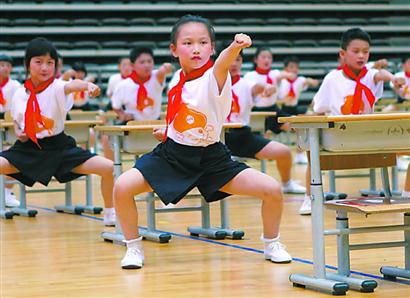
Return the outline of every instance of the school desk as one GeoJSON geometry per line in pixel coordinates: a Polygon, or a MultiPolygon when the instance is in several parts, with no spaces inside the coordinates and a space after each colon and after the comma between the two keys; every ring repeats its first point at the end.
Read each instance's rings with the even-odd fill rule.
{"type": "MultiPolygon", "coordinates": [[[[85,175],[86,185],[86,201],[85,205],[72,205],[72,199],[71,182],[65,183],[63,188],[54,188],[48,187],[44,189],[35,189],[27,190],[23,184],[18,183],[20,190],[19,194],[20,206],[12,209],[12,214],[10,214],[10,211],[5,211],[4,176],[0,174],[0,216],[7,218],[11,218],[15,214],[33,217],[37,214],[37,210],[27,209],[26,198],[26,193],[51,192],[65,192],[65,204],[55,206],[55,209],[59,212],[63,212],[77,214],[84,212],[95,214],[100,214],[103,208],[94,206],[92,202],[92,184],[91,175],[85,175]]],[[[65,133],[75,138],[78,144],[86,144],[87,148],[89,148],[89,128],[103,124],[103,122],[99,120],[71,120],[69,121],[65,121],[65,133]]],[[[15,142],[16,138],[13,127],[13,123],[4,121],[0,123],[1,134],[0,132],[0,150],[3,150],[3,144],[7,144],[11,145],[15,142]]]]}
{"type": "MultiPolygon", "coordinates": [[[[157,231],[156,226],[155,213],[200,211],[202,219],[202,226],[198,227],[187,227],[190,234],[196,236],[203,235],[217,239],[223,239],[228,236],[237,239],[241,239],[245,235],[243,231],[229,229],[228,207],[226,199],[220,201],[221,206],[220,210],[221,214],[221,227],[217,228],[211,227],[210,220],[210,211],[209,204],[201,197],[201,206],[185,207],[161,208],[155,208],[155,198],[153,193],[147,195],[144,199],[147,203],[147,229],[140,229],[139,233],[146,239],[162,243],[166,243],[171,239],[171,235],[168,233],[157,231]]],[[[110,136],[114,151],[114,175],[117,179],[122,171],[120,140],[121,137],[123,142],[122,146],[125,152],[131,153],[137,156],[151,151],[158,143],[152,133],[154,128],[165,128],[165,123],[162,119],[152,121],[137,121],[129,122],[128,125],[116,126],[100,126],[95,128],[96,131],[110,136]]],[[[106,232],[102,233],[102,237],[106,240],[123,245],[122,241],[124,237],[117,222],[115,233],[106,232]]],[[[242,127],[242,124],[235,123],[233,124],[225,124],[223,128],[237,128],[242,127]]]]}
{"type": "Polygon", "coordinates": [[[326,291],[336,295],[344,295],[349,288],[365,292],[372,292],[377,285],[376,281],[358,279],[350,275],[350,267],[349,250],[403,246],[405,250],[405,269],[390,267],[383,267],[380,271],[388,277],[397,276],[410,277],[410,201],[391,197],[387,167],[395,165],[396,161],[396,153],[409,151],[410,145],[410,113],[395,114],[350,115],[342,116],[300,116],[279,118],[279,122],[288,122],[298,131],[298,146],[310,151],[311,169],[312,229],[313,257],[314,275],[310,276],[299,274],[290,274],[290,280],[294,286],[306,287],[326,291]],[[324,203],[321,170],[364,168],[377,168],[382,167],[382,179],[385,197],[362,201],[369,198],[360,198],[356,200],[337,200],[324,203]],[[358,212],[364,214],[369,214],[377,212],[404,212],[404,225],[358,228],[348,228],[348,212],[358,212]],[[387,231],[404,230],[404,241],[349,245],[349,234],[387,231]],[[338,253],[338,274],[326,272],[325,267],[325,235],[337,235],[338,253]],[[323,210],[324,206],[337,210],[337,228],[333,230],[324,230],[324,217],[323,210]]]}

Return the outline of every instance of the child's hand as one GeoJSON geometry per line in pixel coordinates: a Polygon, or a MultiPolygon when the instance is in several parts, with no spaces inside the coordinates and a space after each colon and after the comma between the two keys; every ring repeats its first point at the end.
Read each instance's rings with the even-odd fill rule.
{"type": "Polygon", "coordinates": [[[236,34],[234,39],[234,43],[237,47],[242,49],[245,48],[249,47],[252,45],[252,41],[250,37],[249,36],[245,34],[239,33],[240,34],[236,34]]]}
{"type": "Polygon", "coordinates": [[[404,78],[402,77],[394,77],[392,80],[392,81],[394,88],[400,89],[402,87],[406,84],[406,82],[404,78]]]}
{"type": "Polygon", "coordinates": [[[308,86],[313,87],[317,87],[319,85],[319,81],[315,79],[307,78],[307,82],[308,86]]]}
{"type": "Polygon", "coordinates": [[[27,141],[28,139],[27,135],[23,132],[21,130],[17,129],[15,132],[16,136],[20,142],[24,142],[23,143],[27,141]]]}
{"type": "Polygon", "coordinates": [[[168,74],[172,72],[173,68],[172,64],[170,63],[163,63],[162,68],[163,66],[164,72],[164,73],[168,74]]]}
{"type": "Polygon", "coordinates": [[[88,87],[87,91],[90,97],[95,97],[99,95],[100,93],[100,88],[96,85],[92,83],[88,83],[88,87]]]}
{"type": "Polygon", "coordinates": [[[262,97],[271,97],[276,91],[276,87],[273,85],[267,84],[264,89],[263,94],[262,92],[262,97]]]}
{"type": "Polygon", "coordinates": [[[284,77],[287,79],[291,80],[295,80],[297,78],[297,74],[292,72],[284,71],[283,70],[284,77]]]}
{"type": "Polygon", "coordinates": [[[161,128],[154,128],[153,130],[153,134],[156,139],[161,142],[163,141],[165,134],[165,129],[161,128]]]}

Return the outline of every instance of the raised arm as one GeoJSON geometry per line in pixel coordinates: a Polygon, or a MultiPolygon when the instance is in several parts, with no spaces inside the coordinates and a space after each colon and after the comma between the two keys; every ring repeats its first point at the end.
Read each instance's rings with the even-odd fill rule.
{"type": "Polygon", "coordinates": [[[70,93],[82,91],[87,91],[89,95],[89,96],[94,97],[98,96],[100,93],[100,88],[96,85],[90,82],[88,82],[76,79],[69,82],[64,86],[64,91],[66,95],[70,94],[70,93]]]}
{"type": "Polygon", "coordinates": [[[398,89],[402,87],[405,83],[405,79],[403,78],[396,77],[388,71],[384,69],[381,69],[376,73],[374,77],[374,81],[376,84],[381,81],[385,82],[389,82],[390,80],[393,84],[394,89],[398,89]]]}
{"type": "Polygon", "coordinates": [[[169,63],[163,63],[159,69],[158,70],[156,76],[159,83],[162,84],[164,82],[166,75],[171,73],[172,71],[172,65],[169,63]]]}
{"type": "Polygon", "coordinates": [[[229,68],[236,58],[240,51],[244,48],[251,46],[252,42],[250,37],[248,35],[240,33],[235,35],[234,41],[226,48],[222,51],[217,59],[216,59],[213,72],[218,84],[219,91],[221,91],[225,83],[229,68]]]}

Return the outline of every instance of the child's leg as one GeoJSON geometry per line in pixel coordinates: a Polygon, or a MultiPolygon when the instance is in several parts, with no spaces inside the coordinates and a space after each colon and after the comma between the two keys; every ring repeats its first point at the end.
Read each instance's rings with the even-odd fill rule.
{"type": "Polygon", "coordinates": [[[114,188],[114,199],[116,211],[122,230],[126,240],[136,239],[139,237],[138,230],[138,215],[136,205],[134,200],[134,196],[143,193],[152,191],[152,189],[147,182],[139,170],[133,168],[123,173],[116,181],[114,188]]]}
{"type": "Polygon", "coordinates": [[[103,151],[104,157],[105,157],[113,161],[114,161],[114,154],[113,150],[111,150],[109,143],[109,136],[105,135],[102,135],[101,138],[101,142],[103,147],[103,151]]]}
{"type": "Polygon", "coordinates": [[[276,238],[279,234],[279,229],[283,205],[283,199],[280,185],[276,180],[269,176],[253,169],[247,169],[242,171],[229,182],[220,189],[222,191],[231,194],[253,196],[262,199],[262,215],[264,235],[265,238],[276,238]]]}
{"type": "Polygon", "coordinates": [[[2,157],[0,157],[0,173],[1,175],[5,175],[14,174],[20,172],[11,164],[10,164],[8,160],[2,157]]]}
{"type": "Polygon", "coordinates": [[[295,181],[291,180],[292,155],[289,147],[285,145],[275,141],[271,141],[263,148],[258,152],[255,155],[256,158],[261,159],[276,160],[278,170],[281,177],[281,181],[283,186],[283,191],[286,193],[304,193],[306,190],[304,186],[298,185],[295,181]]]}
{"type": "Polygon", "coordinates": [[[258,159],[276,160],[278,170],[281,177],[282,183],[286,183],[290,180],[291,172],[292,160],[292,156],[291,151],[288,146],[274,141],[271,141],[263,148],[258,152],[254,155],[258,159]]]}
{"type": "Polygon", "coordinates": [[[82,174],[95,174],[101,176],[101,190],[104,201],[105,208],[113,208],[113,201],[112,197],[114,180],[113,177],[113,162],[103,157],[99,156],[94,156],[79,166],[73,169],[72,172],[82,174]]]}

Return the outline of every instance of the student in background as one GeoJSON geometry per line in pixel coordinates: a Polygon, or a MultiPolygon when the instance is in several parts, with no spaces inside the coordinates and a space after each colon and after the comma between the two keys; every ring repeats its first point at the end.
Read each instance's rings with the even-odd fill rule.
{"type": "MultiPolygon", "coordinates": [[[[18,81],[11,78],[10,76],[12,69],[13,64],[13,60],[9,55],[0,54],[0,119],[4,119],[4,114],[10,110],[13,96],[16,91],[21,85],[18,81]]],[[[5,184],[5,203],[7,207],[16,207],[20,205],[20,202],[16,198],[13,192],[13,184],[5,184]]],[[[14,179],[7,178],[8,182],[14,179]]]]}
{"type": "Polygon", "coordinates": [[[119,83],[128,78],[131,74],[133,69],[132,70],[132,65],[131,60],[127,57],[123,57],[119,59],[118,63],[118,67],[119,73],[114,74],[109,77],[107,90],[106,91],[106,95],[110,98],[111,98],[114,92],[115,88],[118,84],[119,83]]]}
{"type": "Polygon", "coordinates": [[[53,176],[62,184],[87,174],[95,174],[101,176],[101,189],[104,201],[104,225],[115,225],[115,211],[113,207],[112,193],[113,187],[113,163],[109,160],[76,146],[75,140],[64,133],[64,123],[67,112],[71,109],[73,102],[69,94],[81,91],[86,92],[93,96],[98,96],[100,88],[92,83],[79,80],[74,80],[67,82],[55,79],[56,67],[58,60],[56,48],[46,38],[35,38],[28,43],[25,53],[24,63],[29,75],[23,86],[16,91],[12,99],[11,114],[14,121],[14,129],[18,139],[12,147],[0,153],[0,174],[10,176],[31,187],[36,181],[47,186],[53,176]]]}

